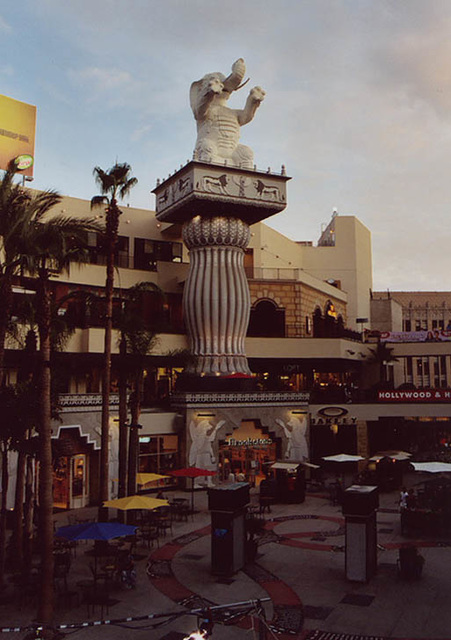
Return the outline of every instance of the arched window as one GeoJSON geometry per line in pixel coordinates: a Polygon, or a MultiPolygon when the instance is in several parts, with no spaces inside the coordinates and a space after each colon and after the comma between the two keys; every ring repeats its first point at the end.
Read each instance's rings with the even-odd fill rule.
{"type": "Polygon", "coordinates": [[[313,318],[313,336],[317,338],[324,337],[324,321],[321,310],[318,306],[314,311],[313,318]]]}
{"type": "Polygon", "coordinates": [[[337,313],[334,304],[329,300],[328,300],[325,307],[325,316],[324,320],[325,326],[325,333],[324,337],[337,337],[337,313]]]}
{"type": "Polygon", "coordinates": [[[285,310],[280,308],[271,300],[264,299],[257,302],[251,310],[248,331],[247,335],[255,337],[259,336],[264,337],[285,337],[285,310]]]}

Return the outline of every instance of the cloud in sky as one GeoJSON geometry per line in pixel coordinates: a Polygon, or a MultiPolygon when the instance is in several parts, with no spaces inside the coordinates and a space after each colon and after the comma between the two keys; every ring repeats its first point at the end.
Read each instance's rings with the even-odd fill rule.
{"type": "Polygon", "coordinates": [[[0,15],[0,32],[10,32],[13,30],[12,29],[8,22],[0,15]]]}
{"type": "Polygon", "coordinates": [[[160,0],[74,0],[64,4],[58,0],[26,1],[0,11],[0,51],[8,65],[1,70],[5,95],[38,105],[35,187],[49,188],[87,199],[95,193],[92,166],[110,167],[117,159],[129,162],[140,182],[129,203],[150,209],[155,205],[148,195],[158,177],[163,178],[191,156],[195,140],[195,125],[189,105],[189,84],[215,69],[227,74],[235,58],[245,57],[250,84],[231,98],[232,107],[243,105],[249,87],[259,84],[268,94],[254,121],[242,129],[242,141],[254,149],[258,167],[279,170],[284,163],[290,176],[288,209],[267,222],[291,238],[318,240],[321,224],[328,221],[335,206],[341,214],[355,214],[373,233],[374,289],[449,289],[448,282],[438,276],[451,270],[447,238],[449,219],[449,176],[451,165],[451,3],[440,0],[377,0],[287,0],[273,1],[160,0]],[[21,33],[20,47],[13,35],[21,33]]]}

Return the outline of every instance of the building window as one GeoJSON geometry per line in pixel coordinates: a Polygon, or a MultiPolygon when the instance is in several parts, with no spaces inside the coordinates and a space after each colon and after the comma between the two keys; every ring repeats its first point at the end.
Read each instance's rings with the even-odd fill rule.
{"type": "Polygon", "coordinates": [[[432,322],[432,329],[435,330],[443,330],[444,328],[444,320],[442,319],[433,319],[432,322]]]}
{"type": "Polygon", "coordinates": [[[183,248],[182,243],[161,241],[149,240],[141,238],[135,238],[134,247],[134,268],[143,270],[156,271],[158,261],[167,262],[173,262],[182,263],[182,254],[183,248]]]}
{"type": "Polygon", "coordinates": [[[149,435],[147,436],[140,436],[139,441],[139,471],[142,473],[157,473],[161,474],[176,469],[178,464],[178,435],[149,435]]]}
{"type": "Polygon", "coordinates": [[[406,319],[404,322],[404,331],[409,332],[411,331],[411,321],[410,319],[406,319]]]}
{"type": "Polygon", "coordinates": [[[260,300],[251,310],[248,331],[247,335],[251,337],[263,336],[268,337],[285,337],[285,310],[278,308],[276,304],[270,300],[260,300]]]}
{"type": "Polygon", "coordinates": [[[417,363],[416,361],[417,367],[417,375],[421,378],[422,378],[423,372],[423,364],[421,359],[417,359],[417,363]]]}
{"type": "MultiPolygon", "coordinates": [[[[88,232],[88,241],[89,261],[91,264],[106,265],[106,254],[105,237],[103,234],[92,232],[88,232]]],[[[126,236],[118,236],[117,241],[114,258],[114,264],[118,267],[129,268],[129,238],[126,236]]]]}
{"type": "Polygon", "coordinates": [[[412,376],[413,374],[413,370],[412,357],[407,357],[406,360],[406,372],[408,376],[412,376]]]}

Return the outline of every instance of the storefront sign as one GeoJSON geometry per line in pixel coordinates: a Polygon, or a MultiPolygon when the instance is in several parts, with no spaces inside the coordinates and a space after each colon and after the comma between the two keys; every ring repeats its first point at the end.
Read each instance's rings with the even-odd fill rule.
{"type": "Polygon", "coordinates": [[[440,402],[451,402],[451,390],[439,389],[420,389],[416,390],[401,390],[379,391],[378,396],[378,400],[382,402],[427,402],[431,403],[440,402]]]}
{"type": "Polygon", "coordinates": [[[348,410],[343,407],[328,406],[317,410],[317,416],[311,416],[310,423],[312,426],[317,425],[355,425],[357,422],[357,418],[350,416],[348,410]]]}
{"type": "Polygon", "coordinates": [[[404,343],[407,342],[426,342],[431,341],[436,342],[447,341],[451,341],[451,331],[447,330],[423,330],[419,331],[389,332],[370,331],[365,334],[369,337],[377,337],[382,342],[404,343]]]}
{"type": "Polygon", "coordinates": [[[234,438],[229,438],[226,442],[227,446],[237,447],[242,446],[246,447],[263,446],[267,446],[272,444],[272,440],[269,438],[249,438],[242,440],[238,440],[234,438]]]}
{"type": "Polygon", "coordinates": [[[357,417],[348,416],[340,418],[320,417],[310,417],[310,423],[312,426],[319,425],[330,425],[334,424],[339,425],[355,425],[357,422],[357,417]]]}

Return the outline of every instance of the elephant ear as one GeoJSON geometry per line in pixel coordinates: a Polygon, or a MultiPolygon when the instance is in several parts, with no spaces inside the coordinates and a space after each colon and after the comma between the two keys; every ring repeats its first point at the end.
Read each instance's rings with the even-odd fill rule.
{"type": "Polygon", "coordinates": [[[201,91],[203,80],[192,82],[190,90],[190,105],[195,117],[197,117],[197,113],[200,106],[202,92],[201,91]]]}

